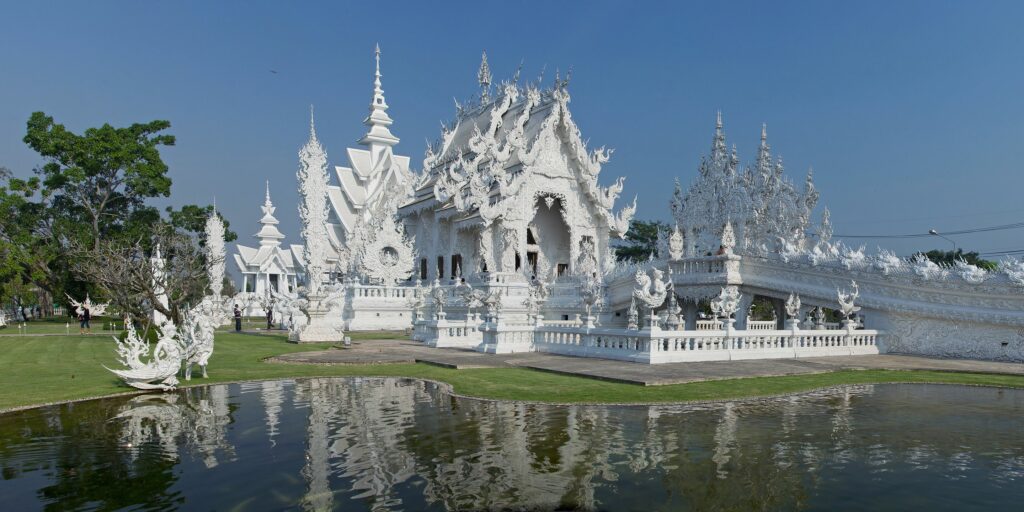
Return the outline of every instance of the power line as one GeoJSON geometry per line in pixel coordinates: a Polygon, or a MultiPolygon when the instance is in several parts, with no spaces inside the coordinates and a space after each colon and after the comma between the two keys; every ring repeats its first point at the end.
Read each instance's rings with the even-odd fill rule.
{"type": "MultiPolygon", "coordinates": [[[[943,231],[942,235],[959,235],[1024,228],[1024,221],[1015,223],[953,231],[943,231]]],[[[878,239],[901,239],[922,238],[935,236],[927,233],[918,233],[891,235],[848,235],[836,234],[832,237],[839,238],[878,239]]]]}

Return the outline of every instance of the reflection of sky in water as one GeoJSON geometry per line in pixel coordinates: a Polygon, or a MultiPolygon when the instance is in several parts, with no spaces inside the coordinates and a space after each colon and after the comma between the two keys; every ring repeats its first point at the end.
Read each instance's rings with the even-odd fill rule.
{"type": "Polygon", "coordinates": [[[641,407],[551,406],[473,401],[446,396],[429,383],[389,379],[319,379],[225,385],[44,408],[0,416],[0,494],[12,511],[59,503],[67,508],[216,509],[259,510],[287,508],[364,510],[477,509],[515,507],[572,507],[622,510],[741,509],[966,510],[1015,509],[1024,497],[1024,391],[932,385],[859,386],[755,402],[641,407]]]}

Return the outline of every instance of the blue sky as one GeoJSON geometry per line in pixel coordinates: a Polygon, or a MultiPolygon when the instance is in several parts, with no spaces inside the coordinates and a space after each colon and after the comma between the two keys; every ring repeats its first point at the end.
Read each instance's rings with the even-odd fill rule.
{"type": "MultiPolygon", "coordinates": [[[[439,122],[453,117],[453,99],[473,95],[481,50],[487,50],[494,76],[508,79],[522,60],[524,79],[573,67],[571,90],[573,115],[593,147],[604,145],[617,149],[602,174],[605,182],[627,175],[625,196],[640,195],[639,218],[667,218],[673,178],[691,182],[702,154],[708,152],[716,110],[723,110],[728,141],[737,144],[743,162],[753,159],[762,121],[768,123],[769,141],[794,180],[801,180],[811,165],[838,234],[895,234],[953,230],[1017,222],[1024,218],[1024,32],[1024,2],[494,2],[3,2],[0,15],[0,164],[24,175],[41,162],[21,141],[29,114],[41,109],[76,131],[107,122],[118,125],[155,119],[169,119],[179,144],[164,151],[174,182],[171,204],[216,202],[246,244],[256,231],[265,180],[270,179],[282,231],[297,242],[296,154],[307,135],[308,106],[316,105],[318,132],[334,165],[365,130],[361,124],[371,97],[374,43],[382,45],[384,85],[400,146],[418,169],[427,140],[437,138],[439,122]]],[[[1024,249],[1023,229],[955,237],[961,247],[984,250],[1024,249]]],[[[950,245],[933,238],[875,242],[902,252],[950,245]]]]}

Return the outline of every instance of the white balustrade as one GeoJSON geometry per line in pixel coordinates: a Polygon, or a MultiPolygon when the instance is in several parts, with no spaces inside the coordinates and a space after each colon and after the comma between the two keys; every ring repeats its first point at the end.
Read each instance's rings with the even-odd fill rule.
{"type": "Polygon", "coordinates": [[[777,322],[774,320],[760,321],[756,321],[748,320],[746,329],[754,331],[773,330],[777,328],[777,322]]]}
{"type": "Polygon", "coordinates": [[[700,331],[719,330],[723,330],[723,322],[719,320],[696,320],[696,330],[700,331]]]}

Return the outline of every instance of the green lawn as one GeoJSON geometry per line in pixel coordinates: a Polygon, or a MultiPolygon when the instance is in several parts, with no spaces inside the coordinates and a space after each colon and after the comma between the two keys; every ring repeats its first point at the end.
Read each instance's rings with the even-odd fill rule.
{"type": "MultiPolygon", "coordinates": [[[[261,336],[218,332],[216,350],[211,360],[210,379],[195,378],[190,385],[242,380],[326,376],[402,376],[426,378],[451,383],[457,393],[488,398],[554,402],[597,402],[602,403],[661,402],[724,399],[797,392],[831,385],[892,382],[933,382],[1024,387],[1024,377],[941,372],[905,371],[845,371],[823,374],[728,380],[653,387],[645,387],[515,368],[454,370],[423,364],[354,365],[332,366],[270,363],[262,361],[268,357],[284,353],[327,349],[329,345],[299,345],[286,343],[284,336],[261,336]]],[[[95,335],[89,336],[27,337],[0,337],[0,409],[131,391],[101,366],[115,366],[114,344],[110,336],[95,335]]]]}
{"type": "MultiPolygon", "coordinates": [[[[0,336],[16,336],[24,334],[77,334],[79,330],[79,322],[75,319],[68,317],[53,317],[42,319],[34,319],[27,322],[10,322],[6,327],[0,328],[0,336]],[[24,329],[19,328],[24,324],[24,329]]],[[[109,318],[96,317],[90,321],[93,334],[112,334],[112,331],[104,331],[105,324],[110,322],[109,318]]],[[[122,323],[119,319],[116,323],[120,327],[122,323]]]]}

